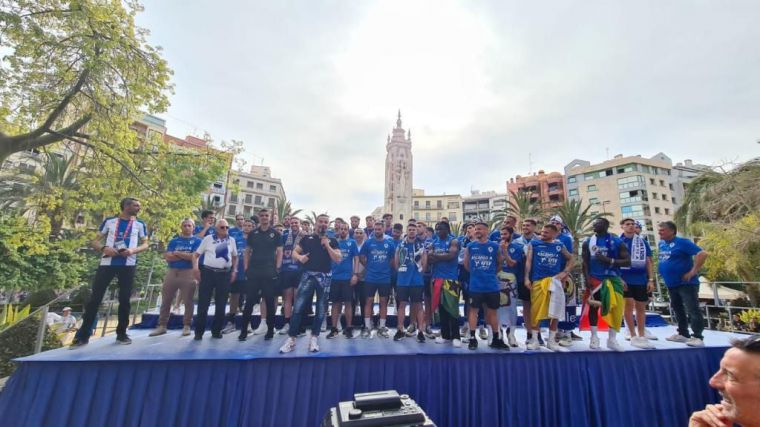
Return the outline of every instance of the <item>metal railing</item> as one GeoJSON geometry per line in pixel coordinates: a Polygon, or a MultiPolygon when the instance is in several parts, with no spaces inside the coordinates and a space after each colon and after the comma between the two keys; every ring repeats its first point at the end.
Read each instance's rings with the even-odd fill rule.
{"type": "Polygon", "coordinates": [[[47,326],[47,316],[49,312],[49,306],[61,299],[64,295],[61,295],[41,306],[22,319],[16,321],[11,325],[1,331],[0,330],[0,335],[9,333],[11,331],[25,320],[35,316],[39,315],[40,319],[39,325],[37,329],[33,353],[34,354],[41,352],[47,326]]]}

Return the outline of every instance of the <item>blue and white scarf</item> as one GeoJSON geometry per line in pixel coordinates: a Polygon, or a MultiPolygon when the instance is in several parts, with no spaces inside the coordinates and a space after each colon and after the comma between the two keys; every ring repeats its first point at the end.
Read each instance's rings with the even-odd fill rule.
{"type": "Polygon", "coordinates": [[[644,240],[640,235],[636,235],[632,238],[630,254],[631,258],[631,266],[628,268],[623,268],[638,271],[646,270],[646,262],[647,258],[646,251],[646,245],[644,240]]]}

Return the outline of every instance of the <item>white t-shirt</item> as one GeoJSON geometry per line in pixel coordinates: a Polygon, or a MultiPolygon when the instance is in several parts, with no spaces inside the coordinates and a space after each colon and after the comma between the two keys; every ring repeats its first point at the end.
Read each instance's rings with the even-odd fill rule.
{"type": "Polygon", "coordinates": [[[196,251],[196,253],[202,256],[203,265],[211,268],[222,269],[229,269],[232,265],[232,257],[238,256],[236,241],[228,236],[224,238],[220,238],[216,236],[208,235],[203,238],[200,245],[196,251]]]}

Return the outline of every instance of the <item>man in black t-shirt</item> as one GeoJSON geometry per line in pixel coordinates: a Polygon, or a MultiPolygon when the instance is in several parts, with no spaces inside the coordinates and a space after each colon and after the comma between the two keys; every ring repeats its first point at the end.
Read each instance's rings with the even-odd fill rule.
{"type": "Polygon", "coordinates": [[[293,258],[302,264],[304,271],[298,289],[293,314],[291,318],[289,330],[289,337],[284,345],[280,348],[280,352],[285,353],[293,351],[301,320],[306,305],[311,303],[310,299],[312,292],[316,291],[317,298],[315,314],[312,326],[312,334],[309,345],[309,352],[319,352],[318,338],[327,307],[327,301],[330,290],[332,262],[341,262],[342,256],[337,239],[326,236],[330,218],[325,214],[317,216],[316,233],[304,236],[296,247],[293,253],[293,258]]]}
{"type": "Polygon", "coordinates": [[[278,276],[282,261],[283,251],[283,240],[281,234],[270,226],[270,212],[263,208],[258,214],[260,225],[248,234],[244,266],[248,281],[246,302],[243,314],[243,323],[239,337],[240,341],[246,341],[253,306],[259,302],[263,296],[261,307],[262,324],[265,316],[267,331],[264,340],[271,340],[274,334],[275,300],[277,290],[278,276]]]}

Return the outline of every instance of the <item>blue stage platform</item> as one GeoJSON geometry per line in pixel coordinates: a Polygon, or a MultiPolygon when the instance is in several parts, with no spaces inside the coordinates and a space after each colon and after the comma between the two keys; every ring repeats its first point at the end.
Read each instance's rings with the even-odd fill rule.
{"type": "MultiPolygon", "coordinates": [[[[689,413],[719,399],[707,384],[733,334],[706,331],[706,348],[690,348],[663,340],[675,330],[671,327],[651,329],[660,338],[654,350],[638,350],[620,338],[624,352],[588,351],[588,334],[582,333],[586,341],[574,343],[566,353],[526,352],[522,346],[509,352],[491,350],[482,340],[478,351],[410,340],[320,338],[321,353],[307,353],[307,338],[300,338],[295,352],[283,356],[277,352],[286,337],[278,334],[273,341],[264,341],[261,335],[251,337],[247,342],[238,342],[234,333],[217,340],[207,333],[199,343],[174,331],[159,337],[147,338],[148,331],[132,331],[133,345],[117,345],[112,337],[101,338],[78,350],[60,349],[20,359],[20,365],[0,395],[0,420],[7,426],[170,426],[317,426],[329,408],[359,392],[394,389],[415,399],[438,426],[686,426],[689,413]]],[[[523,344],[525,331],[518,330],[518,340],[523,344]]]]}

